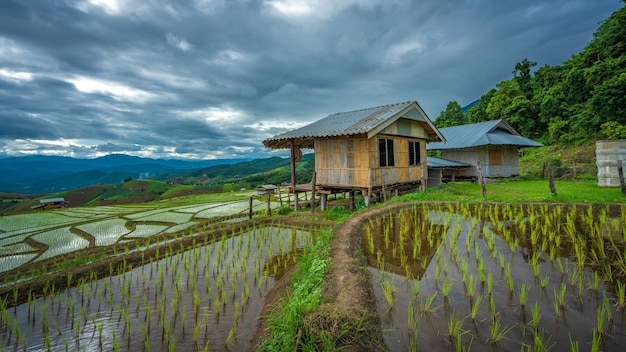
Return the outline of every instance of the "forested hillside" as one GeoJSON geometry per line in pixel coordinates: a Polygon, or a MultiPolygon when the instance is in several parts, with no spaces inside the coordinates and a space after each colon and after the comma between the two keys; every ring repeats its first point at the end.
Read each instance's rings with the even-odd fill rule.
{"type": "Polygon", "coordinates": [[[513,67],[512,78],[501,82],[481,97],[477,103],[464,114],[458,102],[450,102],[434,123],[438,128],[490,120],[503,119],[524,136],[538,140],[545,144],[562,143],[581,143],[598,138],[609,139],[626,138],[626,8],[623,7],[599,26],[591,42],[579,53],[574,55],[560,66],[544,66],[532,72],[537,63],[525,58],[513,67]]]}

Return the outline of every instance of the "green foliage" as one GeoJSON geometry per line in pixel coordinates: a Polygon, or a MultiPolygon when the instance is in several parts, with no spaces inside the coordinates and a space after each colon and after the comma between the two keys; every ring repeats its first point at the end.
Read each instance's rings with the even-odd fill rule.
{"type": "MultiPolygon", "coordinates": [[[[602,125],[608,122],[615,122],[626,126],[626,44],[626,8],[622,7],[601,24],[595,33],[592,41],[579,53],[574,55],[560,66],[545,66],[537,69],[533,76],[531,70],[537,63],[524,59],[515,65],[512,79],[503,81],[480,98],[478,104],[470,109],[464,117],[468,124],[490,120],[503,119],[524,136],[548,143],[581,143],[601,137],[600,132],[602,125]]],[[[610,139],[620,134],[619,130],[609,129],[610,139]]],[[[442,123],[449,121],[444,118],[442,123]]]]}
{"type": "Polygon", "coordinates": [[[455,101],[450,101],[445,110],[440,113],[440,114],[434,122],[435,126],[439,128],[456,126],[458,125],[462,125],[466,123],[466,119],[463,113],[460,105],[455,101]]]}
{"type": "Polygon", "coordinates": [[[626,138],[626,127],[616,121],[610,121],[601,125],[601,130],[603,135],[607,137],[610,140],[614,140],[626,138]]]}
{"type": "Polygon", "coordinates": [[[521,91],[525,94],[527,99],[532,99],[533,91],[531,83],[531,78],[530,69],[538,64],[535,62],[531,62],[526,58],[520,62],[516,63],[513,73],[516,80],[521,91]]]}
{"type": "Polygon", "coordinates": [[[276,211],[276,213],[279,215],[285,215],[289,214],[293,212],[293,208],[292,207],[288,205],[283,205],[285,206],[279,207],[276,211]]]}
{"type": "Polygon", "coordinates": [[[325,210],[323,215],[324,219],[333,221],[338,222],[343,222],[353,214],[353,212],[348,210],[343,206],[335,206],[331,208],[326,210],[325,210]]]}

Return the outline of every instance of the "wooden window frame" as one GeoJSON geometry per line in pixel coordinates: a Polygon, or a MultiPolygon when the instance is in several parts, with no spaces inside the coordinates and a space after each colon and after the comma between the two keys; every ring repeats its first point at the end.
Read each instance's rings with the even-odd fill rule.
{"type": "Polygon", "coordinates": [[[421,165],[421,146],[419,141],[409,141],[408,144],[409,162],[409,166],[417,166],[421,165]]]}
{"type": "Polygon", "coordinates": [[[386,138],[380,138],[378,143],[379,147],[379,163],[380,167],[391,167],[395,166],[394,145],[394,140],[386,138]]]}

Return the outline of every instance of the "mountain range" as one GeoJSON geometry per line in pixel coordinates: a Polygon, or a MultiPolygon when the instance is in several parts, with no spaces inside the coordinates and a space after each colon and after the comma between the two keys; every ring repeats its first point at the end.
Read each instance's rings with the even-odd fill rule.
{"type": "Polygon", "coordinates": [[[127,179],[135,179],[158,178],[166,174],[170,175],[218,165],[228,165],[252,159],[221,159],[192,161],[192,160],[158,159],[144,158],[120,154],[112,154],[92,159],[81,159],[57,156],[29,156],[0,158],[0,192],[9,192],[35,194],[40,193],[53,193],[98,184],[105,184],[120,183],[127,179]]]}

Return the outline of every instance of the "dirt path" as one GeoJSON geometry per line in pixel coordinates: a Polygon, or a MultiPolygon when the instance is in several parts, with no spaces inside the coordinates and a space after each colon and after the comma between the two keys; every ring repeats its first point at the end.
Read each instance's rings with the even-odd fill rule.
{"type": "Polygon", "coordinates": [[[326,276],[326,284],[323,295],[325,304],[315,313],[308,317],[310,326],[338,338],[338,347],[345,351],[384,351],[389,350],[383,341],[380,328],[380,320],[376,310],[376,301],[366,260],[361,249],[362,234],[364,227],[369,220],[387,213],[393,208],[401,207],[401,204],[391,204],[381,208],[368,210],[355,215],[334,229],[331,244],[332,265],[326,276]]]}

